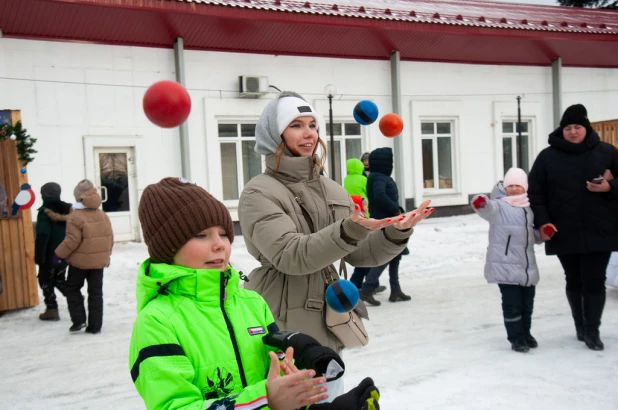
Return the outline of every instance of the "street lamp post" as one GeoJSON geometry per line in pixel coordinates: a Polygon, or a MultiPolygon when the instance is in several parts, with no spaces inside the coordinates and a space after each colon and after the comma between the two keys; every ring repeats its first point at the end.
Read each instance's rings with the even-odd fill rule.
{"type": "Polygon", "coordinates": [[[330,144],[330,168],[332,179],[336,181],[335,160],[335,154],[334,131],[333,117],[332,106],[332,101],[333,97],[336,92],[335,85],[329,84],[325,87],[324,91],[329,101],[329,122],[330,144]]]}

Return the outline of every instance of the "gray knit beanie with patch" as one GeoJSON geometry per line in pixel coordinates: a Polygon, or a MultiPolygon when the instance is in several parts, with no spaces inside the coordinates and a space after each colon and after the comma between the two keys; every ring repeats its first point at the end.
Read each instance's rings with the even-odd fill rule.
{"type": "Polygon", "coordinates": [[[311,116],[315,118],[318,125],[318,135],[323,128],[323,119],[305,99],[297,93],[288,91],[284,91],[266,105],[256,125],[255,133],[256,139],[255,152],[264,155],[273,154],[281,143],[281,135],[290,122],[299,117],[304,116],[311,116]]]}

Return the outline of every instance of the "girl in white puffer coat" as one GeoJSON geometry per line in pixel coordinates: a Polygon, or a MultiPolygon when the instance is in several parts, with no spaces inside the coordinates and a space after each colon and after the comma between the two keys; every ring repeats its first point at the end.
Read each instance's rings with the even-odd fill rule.
{"type": "Polygon", "coordinates": [[[471,202],[474,211],[490,223],[489,242],[484,273],[488,283],[497,283],[501,291],[503,316],[508,338],[515,352],[528,352],[530,348],[535,348],[539,345],[530,332],[536,285],[539,281],[539,274],[534,252],[534,244],[541,242],[539,231],[534,228],[534,216],[527,197],[528,182],[526,172],[519,168],[510,168],[504,178],[504,182],[500,182],[495,186],[489,199],[484,195],[476,195],[471,202]]]}

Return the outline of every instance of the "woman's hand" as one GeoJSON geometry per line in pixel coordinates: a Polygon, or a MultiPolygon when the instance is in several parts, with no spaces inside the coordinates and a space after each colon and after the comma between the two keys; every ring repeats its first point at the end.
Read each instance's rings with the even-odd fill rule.
{"type": "Polygon", "coordinates": [[[548,223],[543,225],[539,228],[540,236],[543,241],[547,241],[551,239],[557,230],[557,229],[554,224],[548,223]]]}
{"type": "Polygon", "coordinates": [[[271,364],[267,378],[266,386],[269,408],[273,410],[286,410],[291,409],[304,408],[309,405],[314,404],[328,397],[326,386],[319,386],[327,382],[324,377],[320,377],[312,378],[316,375],[314,370],[306,370],[282,376],[280,374],[280,363],[275,353],[271,351],[269,355],[271,359],[271,364]]]}
{"type": "Polygon", "coordinates": [[[359,206],[355,204],[355,208],[350,218],[351,218],[352,222],[356,223],[371,231],[379,230],[387,226],[397,223],[401,216],[399,216],[392,218],[386,218],[381,220],[370,218],[366,218],[360,210],[359,206]]]}
{"type": "Polygon", "coordinates": [[[431,201],[427,200],[422,202],[420,206],[415,210],[404,214],[399,216],[396,223],[394,225],[395,228],[399,230],[406,230],[412,228],[424,219],[431,215],[435,210],[435,208],[427,208],[431,201]]]}
{"type": "Polygon", "coordinates": [[[590,192],[608,192],[612,189],[610,185],[606,179],[603,179],[601,183],[600,184],[596,184],[588,181],[586,182],[587,188],[590,192]]]}

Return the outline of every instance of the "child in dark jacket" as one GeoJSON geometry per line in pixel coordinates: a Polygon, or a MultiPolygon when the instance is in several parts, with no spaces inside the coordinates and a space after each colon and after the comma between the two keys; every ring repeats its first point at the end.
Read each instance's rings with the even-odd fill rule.
{"type": "Polygon", "coordinates": [[[487,283],[497,283],[501,291],[503,316],[508,338],[515,352],[528,352],[530,348],[535,348],[539,345],[530,333],[535,291],[535,287],[539,280],[539,273],[535,258],[534,243],[541,243],[539,231],[534,228],[534,216],[527,197],[528,182],[525,171],[518,168],[510,168],[502,181],[495,186],[489,199],[484,195],[476,195],[471,202],[474,211],[490,223],[489,242],[484,272],[487,283]]]}
{"type": "Polygon", "coordinates": [[[65,282],[65,275],[67,264],[55,257],[54,250],[64,240],[66,231],[66,222],[71,211],[71,204],[60,200],[61,190],[60,185],[54,182],[48,182],[41,187],[41,197],[44,203],[38,210],[36,226],[35,253],[35,263],[39,266],[38,281],[42,291],[46,308],[45,312],[39,315],[40,320],[49,321],[55,321],[60,320],[54,287],[64,294],[65,282]]]}
{"type": "Polygon", "coordinates": [[[247,279],[229,265],[234,231],[231,217],[225,206],[200,187],[180,178],[166,178],[145,188],[141,198],[138,212],[150,258],[141,265],[137,281],[137,314],[130,345],[129,364],[133,381],[148,409],[260,409],[291,410],[300,408],[314,410],[345,410],[378,409],[379,392],[368,377],[358,386],[329,403],[316,403],[327,398],[325,382],[343,375],[343,362],[332,349],[322,346],[313,338],[299,333],[280,332],[267,304],[258,293],[239,287],[240,279],[247,279]],[[284,360],[281,364],[275,352],[284,360]],[[298,367],[308,369],[299,372],[298,367]],[[335,368],[332,374],[326,370],[335,368]]]}

